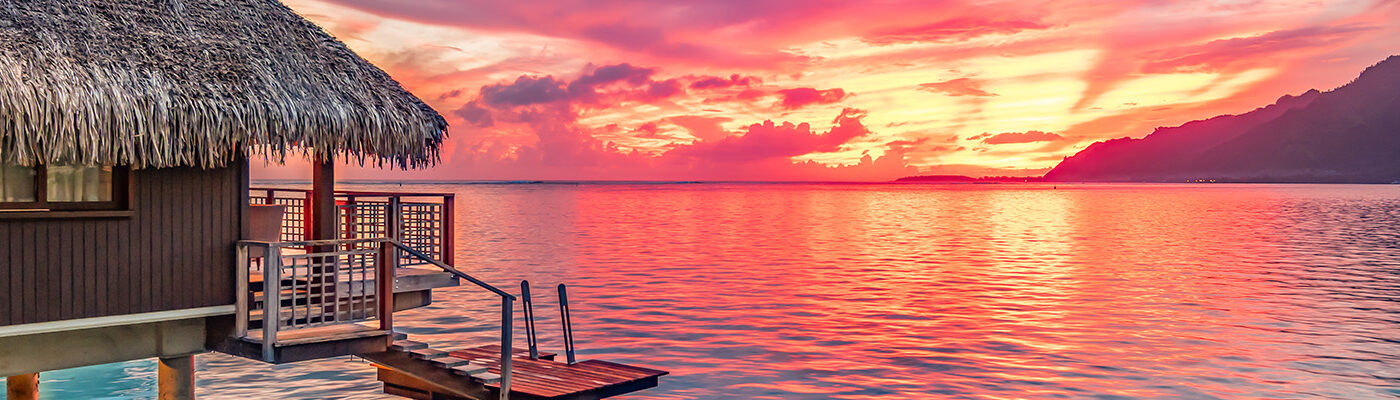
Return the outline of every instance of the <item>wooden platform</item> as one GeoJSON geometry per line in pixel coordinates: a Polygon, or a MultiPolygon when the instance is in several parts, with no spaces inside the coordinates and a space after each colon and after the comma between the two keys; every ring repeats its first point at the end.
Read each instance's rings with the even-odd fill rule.
{"type": "MultiPolygon", "coordinates": [[[[391,340],[391,332],[357,324],[344,324],[279,332],[274,349],[274,363],[289,363],[331,357],[357,354],[367,352],[383,351],[391,340]]],[[[250,331],[250,336],[243,338],[228,337],[210,345],[211,350],[256,360],[263,360],[261,337],[259,331],[250,331]]]]}
{"type": "MultiPolygon", "coordinates": [[[[599,399],[633,392],[658,386],[660,377],[668,372],[598,360],[587,360],[572,365],[548,359],[553,358],[553,354],[541,354],[541,359],[533,360],[528,358],[528,352],[523,349],[514,349],[513,370],[510,399],[535,400],[542,399],[563,400],[599,399]]],[[[385,384],[384,389],[385,393],[416,399],[430,400],[437,399],[471,399],[467,397],[456,396],[416,377],[388,368],[380,367],[378,376],[385,384]]],[[[499,374],[500,348],[497,344],[449,352],[451,356],[468,360],[475,364],[483,365],[492,373],[499,374]]],[[[497,398],[500,390],[499,383],[484,384],[489,399],[497,398]]]]}

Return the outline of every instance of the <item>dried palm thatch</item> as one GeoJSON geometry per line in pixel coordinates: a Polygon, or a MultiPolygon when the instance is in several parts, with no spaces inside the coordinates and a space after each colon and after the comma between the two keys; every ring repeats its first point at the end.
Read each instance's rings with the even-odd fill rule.
{"type": "Polygon", "coordinates": [[[160,168],[177,166],[218,167],[243,154],[258,153],[276,161],[294,152],[324,157],[337,156],[404,168],[422,167],[434,163],[447,126],[443,117],[376,67],[347,49],[345,45],[275,0],[0,0],[0,162],[28,165],[65,163],[130,165],[137,168],[160,168]]]}

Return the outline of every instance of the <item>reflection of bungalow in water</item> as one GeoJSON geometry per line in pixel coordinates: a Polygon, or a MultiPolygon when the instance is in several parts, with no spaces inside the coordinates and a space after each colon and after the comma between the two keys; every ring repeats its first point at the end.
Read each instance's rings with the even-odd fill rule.
{"type": "Polygon", "coordinates": [[[0,6],[0,366],[11,399],[35,398],[43,371],[157,357],[160,398],[193,398],[193,355],[213,350],[275,364],[354,354],[375,362],[387,393],[419,398],[599,398],[652,387],[663,372],[594,360],[558,362],[534,348],[533,323],[526,319],[528,350],[512,347],[512,319],[517,297],[452,268],[452,195],[335,191],[333,158],[406,168],[430,166],[445,135],[446,123],[438,113],[326,33],[275,1],[25,0],[0,6]],[[394,332],[393,312],[428,305],[433,289],[460,284],[501,300],[501,344],[443,353],[394,332]],[[257,153],[279,161],[286,155],[312,158],[311,190],[250,189],[248,155],[257,153]]]}

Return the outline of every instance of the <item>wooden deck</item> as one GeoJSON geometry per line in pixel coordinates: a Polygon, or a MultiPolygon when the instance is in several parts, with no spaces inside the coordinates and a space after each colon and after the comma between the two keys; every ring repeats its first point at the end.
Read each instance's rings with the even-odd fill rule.
{"type": "MultiPolygon", "coordinates": [[[[586,360],[572,365],[552,360],[553,354],[544,353],[539,360],[529,359],[527,350],[514,348],[513,370],[510,398],[524,400],[568,400],[599,399],[633,392],[658,386],[660,377],[668,372],[598,360],[586,360]]],[[[468,397],[457,396],[419,378],[380,366],[378,378],[385,383],[384,389],[385,393],[416,399],[472,399],[468,397]]],[[[490,345],[449,352],[450,356],[471,361],[475,365],[483,365],[492,373],[499,374],[500,345],[490,345]]],[[[500,388],[498,383],[484,384],[489,399],[497,399],[500,388]]]]}
{"type": "MultiPolygon", "coordinates": [[[[275,346],[273,363],[288,363],[383,350],[391,340],[391,332],[359,324],[343,324],[279,332],[275,346]]],[[[262,342],[260,335],[253,334],[243,338],[223,337],[210,341],[209,349],[232,355],[263,361],[262,342]]]]}

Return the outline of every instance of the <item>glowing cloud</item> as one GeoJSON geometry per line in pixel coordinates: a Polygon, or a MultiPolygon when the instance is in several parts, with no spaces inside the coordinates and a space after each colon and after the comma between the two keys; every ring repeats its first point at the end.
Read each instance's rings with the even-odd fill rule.
{"type": "Polygon", "coordinates": [[[442,0],[411,2],[384,0],[287,0],[288,5],[347,42],[449,118],[452,127],[442,166],[422,174],[348,169],[347,176],[453,179],[727,179],[884,180],[912,173],[1037,174],[1098,139],[1146,135],[1156,127],[1253,109],[1285,94],[1338,86],[1366,66],[1400,50],[1400,1],[1302,2],[1123,1],[1119,2],[1011,1],[894,1],[875,8],[859,2],[802,5],[779,0],[659,1],[532,1],[442,0]]]}

